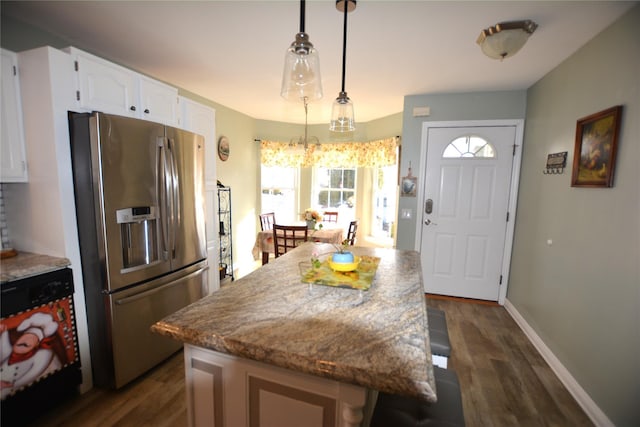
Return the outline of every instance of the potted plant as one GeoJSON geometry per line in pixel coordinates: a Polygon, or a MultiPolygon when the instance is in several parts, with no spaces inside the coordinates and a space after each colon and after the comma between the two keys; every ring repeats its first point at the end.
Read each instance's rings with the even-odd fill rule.
{"type": "Polygon", "coordinates": [[[342,241],[340,246],[333,245],[338,250],[332,254],[331,258],[333,263],[353,263],[355,258],[352,252],[348,250],[349,240],[346,239],[342,241]]]}

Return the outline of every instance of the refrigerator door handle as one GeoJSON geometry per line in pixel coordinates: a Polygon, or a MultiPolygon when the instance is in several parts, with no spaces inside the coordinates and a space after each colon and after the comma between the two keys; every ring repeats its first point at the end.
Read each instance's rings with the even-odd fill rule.
{"type": "Polygon", "coordinates": [[[159,189],[158,194],[160,210],[160,221],[162,250],[162,257],[165,261],[169,259],[169,208],[168,210],[169,203],[170,183],[168,178],[167,163],[167,151],[164,137],[158,137],[157,142],[159,157],[158,155],[159,162],[158,167],[159,189]]]}
{"type": "Polygon", "coordinates": [[[114,301],[116,305],[124,305],[142,299],[147,298],[152,295],[171,287],[176,286],[185,281],[191,278],[202,274],[209,267],[205,267],[197,270],[189,274],[178,279],[157,287],[132,296],[127,297],[120,299],[114,301]]]}
{"type": "Polygon", "coordinates": [[[171,197],[172,203],[170,207],[172,212],[171,217],[172,238],[171,241],[171,257],[175,259],[176,253],[176,245],[177,239],[176,235],[179,229],[181,219],[179,206],[180,202],[180,182],[178,172],[178,167],[175,152],[176,152],[174,139],[168,137],[168,141],[170,156],[172,186],[171,191],[172,189],[171,197]]]}

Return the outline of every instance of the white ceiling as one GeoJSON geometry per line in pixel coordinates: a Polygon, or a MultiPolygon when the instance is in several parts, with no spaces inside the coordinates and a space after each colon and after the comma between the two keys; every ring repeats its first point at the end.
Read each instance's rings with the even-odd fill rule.
{"type": "MultiPolygon", "coordinates": [[[[348,15],[346,90],[355,107],[356,122],[365,122],[402,111],[404,95],[526,89],[613,22],[637,2],[600,1],[439,1],[359,0],[355,11],[348,15]],[[480,31],[500,21],[531,19],[540,26],[518,54],[502,62],[484,56],[475,42],[480,31]]],[[[303,104],[283,100],[279,95],[285,51],[299,30],[299,1],[255,1],[32,1],[12,2],[2,0],[2,13],[40,28],[68,40],[70,44],[192,92],[257,119],[297,123],[305,122],[303,104]]],[[[332,103],[340,91],[343,17],[336,9],[334,0],[311,0],[306,3],[306,31],[320,54],[324,98],[309,105],[309,123],[328,123],[332,103]]]]}

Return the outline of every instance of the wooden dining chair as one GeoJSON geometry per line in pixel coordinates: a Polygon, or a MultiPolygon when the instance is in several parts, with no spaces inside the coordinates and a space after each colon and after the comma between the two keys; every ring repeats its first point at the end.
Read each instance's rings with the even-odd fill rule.
{"type": "Polygon", "coordinates": [[[293,249],[299,245],[307,241],[308,233],[308,229],[306,225],[302,226],[292,226],[273,224],[273,236],[275,257],[278,257],[293,249]]]}
{"type": "Polygon", "coordinates": [[[358,221],[356,220],[350,222],[347,235],[347,239],[346,239],[349,243],[349,245],[355,245],[357,228],[358,226],[358,221]]]}
{"type": "Polygon", "coordinates": [[[338,212],[336,211],[325,211],[323,214],[323,222],[337,222],[338,220],[338,212]]]}
{"type": "Polygon", "coordinates": [[[275,212],[271,212],[269,213],[260,214],[261,229],[264,231],[272,230],[275,222],[275,212]]]}

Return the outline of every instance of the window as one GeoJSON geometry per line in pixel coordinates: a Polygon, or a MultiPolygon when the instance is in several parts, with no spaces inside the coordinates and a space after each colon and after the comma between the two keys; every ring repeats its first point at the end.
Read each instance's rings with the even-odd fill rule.
{"type": "Polygon", "coordinates": [[[314,173],[313,200],[315,204],[313,207],[319,210],[335,210],[339,212],[338,219],[339,223],[346,224],[350,221],[355,219],[356,191],[356,168],[315,168],[314,173]]]}
{"type": "Polygon", "coordinates": [[[346,207],[351,208],[355,207],[355,188],[356,168],[340,168],[338,169],[316,168],[316,181],[317,201],[318,207],[322,209],[346,207]]]}
{"type": "Polygon", "coordinates": [[[380,238],[387,238],[394,237],[395,228],[394,225],[396,208],[397,176],[398,170],[396,165],[373,168],[373,196],[371,235],[380,238]]]}
{"type": "Polygon", "coordinates": [[[480,137],[471,135],[460,137],[451,142],[445,149],[443,153],[443,158],[495,158],[495,151],[492,145],[484,139],[480,137]]]}
{"type": "Polygon", "coordinates": [[[269,167],[262,165],[261,170],[261,180],[262,184],[261,193],[261,207],[262,213],[270,212],[274,212],[278,223],[293,223],[296,219],[296,188],[298,180],[298,169],[275,166],[269,167]]]}

